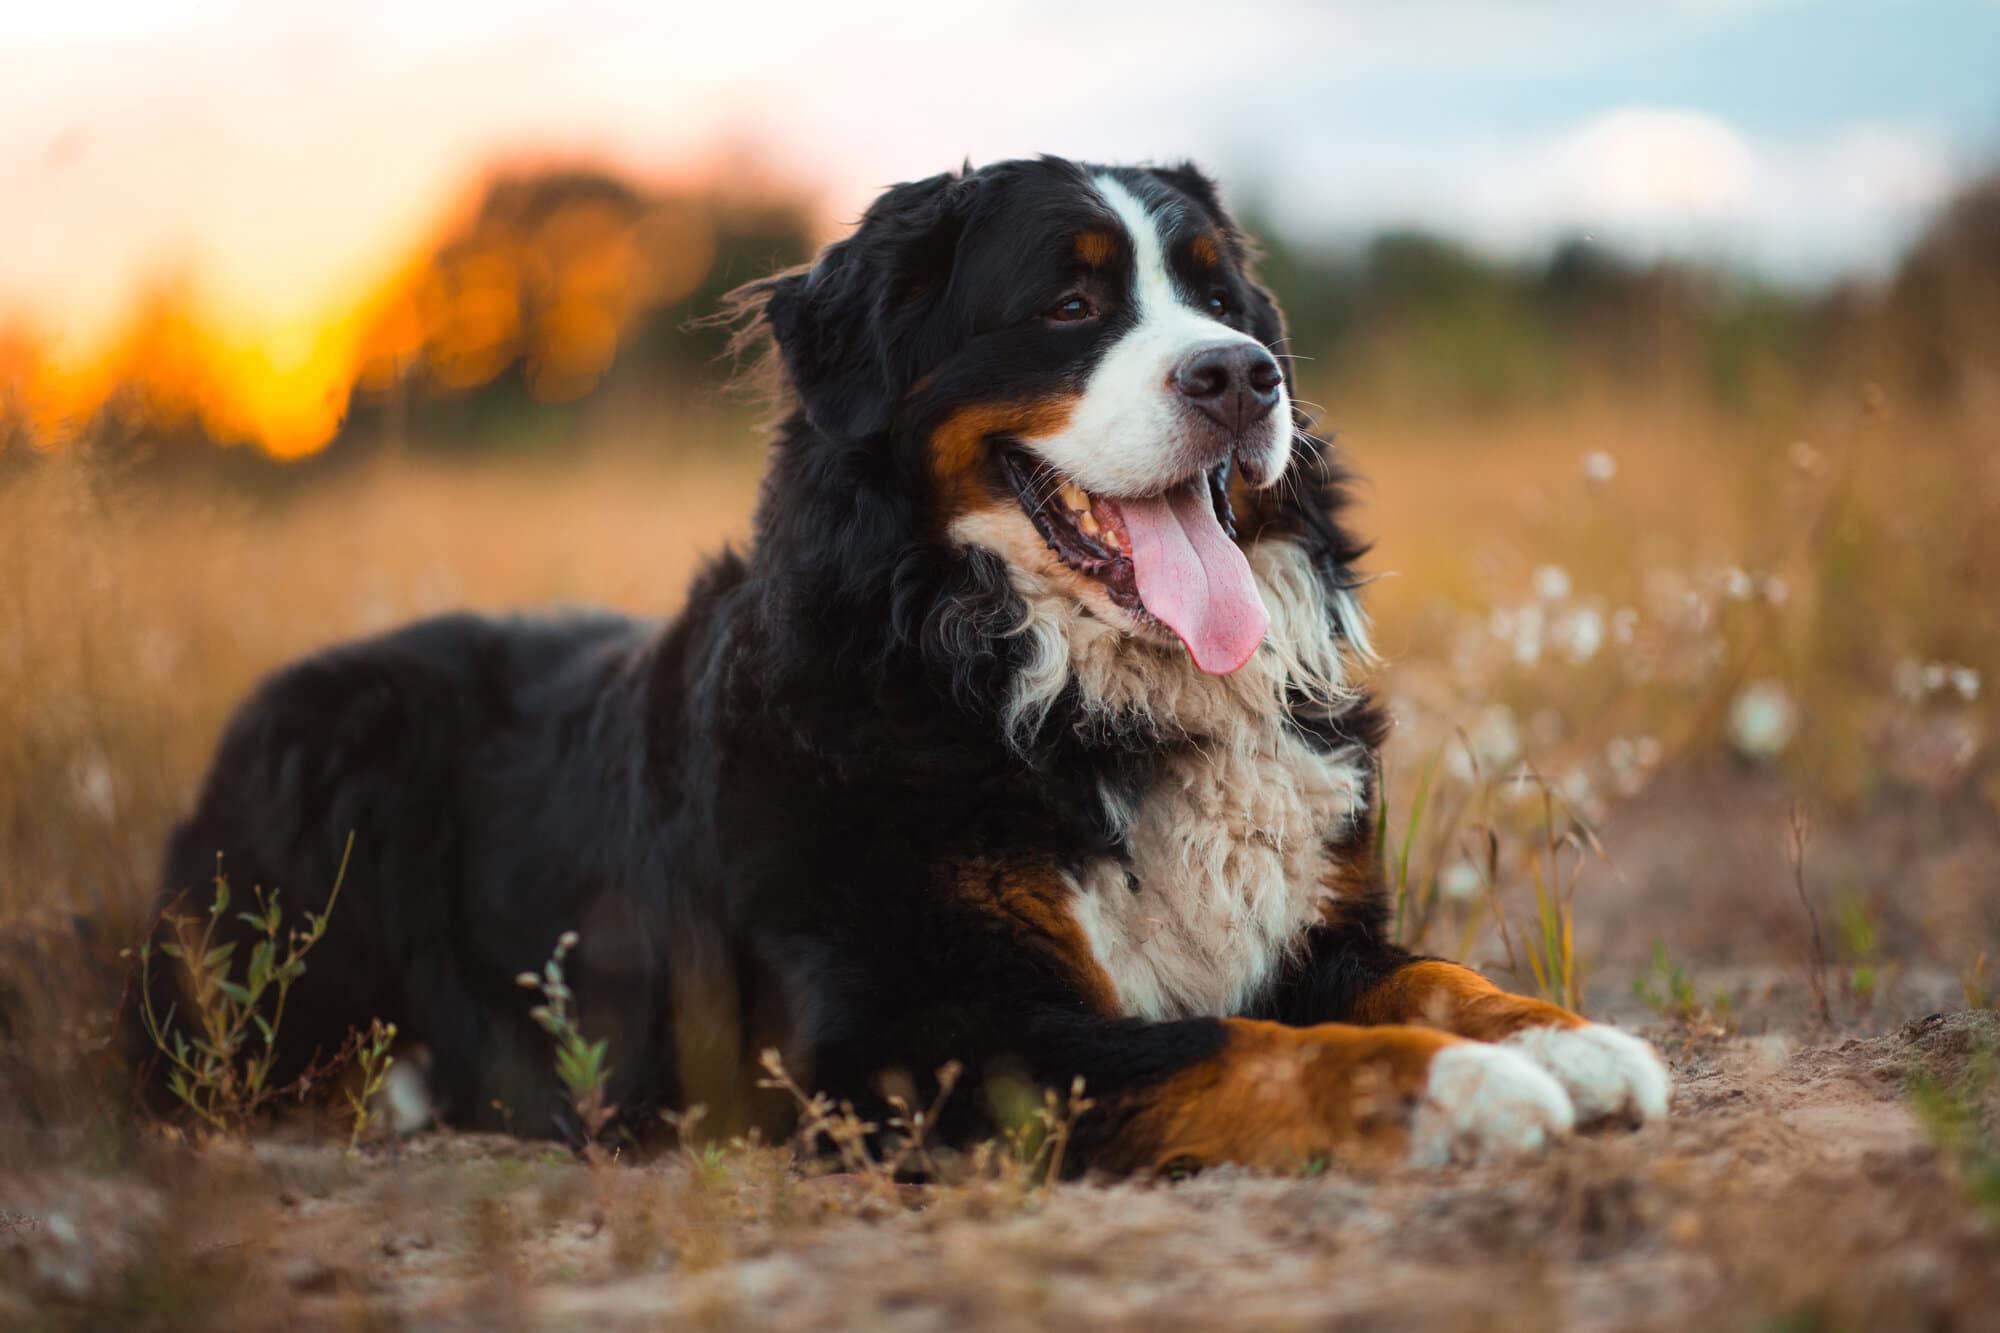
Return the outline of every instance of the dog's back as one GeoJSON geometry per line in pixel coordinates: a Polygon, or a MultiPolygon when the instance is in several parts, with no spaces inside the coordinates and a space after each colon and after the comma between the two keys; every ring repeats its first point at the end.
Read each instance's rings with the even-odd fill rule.
{"type": "MultiPolygon", "coordinates": [[[[377,1017],[395,1016],[406,1038],[432,1051],[431,1095],[459,1123],[533,1126],[553,1097],[546,1040],[499,988],[546,957],[561,931],[577,926],[576,863],[589,861],[592,840],[633,824],[634,785],[617,768],[638,758],[643,685],[632,673],[654,631],[645,625],[607,614],[581,613],[542,621],[450,615],[324,651],[275,673],[239,710],[225,733],[194,810],[169,841],[161,878],[163,904],[197,919],[210,909],[219,872],[231,887],[222,938],[239,937],[257,891],[279,894],[289,931],[340,889],[330,928],[311,953],[285,1008],[274,1080],[289,1081],[377,1017]]],[[[153,970],[155,1013],[180,1003],[175,968],[153,970]]]]}

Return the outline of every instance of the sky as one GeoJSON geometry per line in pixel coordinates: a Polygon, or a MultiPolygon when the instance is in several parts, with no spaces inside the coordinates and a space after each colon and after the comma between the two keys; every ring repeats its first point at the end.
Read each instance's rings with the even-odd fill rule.
{"type": "Polygon", "coordinates": [[[86,342],[115,326],[137,292],[171,274],[197,283],[217,317],[281,347],[354,289],[373,286],[495,160],[587,156],[665,179],[747,161],[815,192],[831,225],[853,218],[881,186],[959,164],[1043,151],[1100,159],[1198,159],[1221,176],[1229,193],[1300,236],[1349,239],[1388,225],[1424,225],[1502,254],[1532,254],[1566,232],[1583,231],[1632,252],[1717,259],[1799,282],[1884,271],[1924,217],[1969,174],[2000,159],[2000,0],[1395,0],[1389,3],[889,3],[483,1],[475,6],[378,0],[307,6],[283,0],[66,0],[0,7],[0,315],[25,312],[48,337],[86,342]]]}

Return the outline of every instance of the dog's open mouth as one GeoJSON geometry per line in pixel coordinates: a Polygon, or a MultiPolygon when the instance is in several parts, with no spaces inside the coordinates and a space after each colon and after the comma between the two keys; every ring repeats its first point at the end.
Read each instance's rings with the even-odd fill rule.
{"type": "Polygon", "coordinates": [[[1223,675],[1245,664],[1263,638],[1269,619],[1246,557],[1234,541],[1233,516],[1228,498],[1228,462],[1150,497],[1094,495],[1023,449],[1010,448],[1002,455],[1017,500],[1049,547],[1068,567],[1100,584],[1114,603],[1144,623],[1160,624],[1179,636],[1202,670],[1223,675]]]}

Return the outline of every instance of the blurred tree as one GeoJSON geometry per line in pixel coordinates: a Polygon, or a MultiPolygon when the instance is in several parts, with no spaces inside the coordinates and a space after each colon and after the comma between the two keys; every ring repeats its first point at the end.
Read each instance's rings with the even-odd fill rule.
{"type": "Polygon", "coordinates": [[[723,348],[724,334],[687,326],[738,281],[805,259],[811,246],[810,215],[802,201],[742,199],[718,190],[645,192],[626,180],[595,170],[564,170],[496,178],[466,219],[448,229],[390,293],[369,333],[340,445],[421,442],[436,447],[483,447],[502,440],[521,444],[560,434],[575,410],[640,405],[711,374],[708,364],[723,348]]]}
{"type": "MultiPolygon", "coordinates": [[[[727,333],[699,323],[734,285],[809,258],[816,229],[803,196],[729,181],[702,188],[648,188],[602,169],[566,168],[494,176],[467,209],[407,262],[351,330],[358,345],[350,385],[347,359],[332,363],[333,398],[289,401],[293,386],[254,353],[215,339],[188,280],[155,283],[97,365],[55,375],[30,329],[0,332],[0,454],[22,459],[72,439],[112,457],[185,465],[231,451],[230,466],[261,466],[258,450],[216,451],[205,446],[253,441],[278,454],[313,449],[342,421],[329,460],[388,446],[463,449],[534,446],[577,437],[583,418],[649,439],[713,403],[727,333]],[[270,435],[275,421],[290,428],[292,449],[270,435]]],[[[1583,235],[1562,240],[1543,261],[1495,259],[1433,234],[1397,230],[1354,245],[1299,241],[1250,206],[1244,227],[1263,244],[1260,272],[1285,307],[1300,381],[1334,411],[1360,398],[1397,411],[1480,412],[1532,405],[1585,390],[1656,404],[1697,401],[1764,418],[1796,410],[1809,395],[1876,381],[1946,407],[2000,404],[2000,175],[1970,185],[1931,222],[1885,289],[1853,281],[1815,292],[1780,287],[1748,275],[1667,262],[1636,264],[1583,235]]]]}
{"type": "Polygon", "coordinates": [[[1928,227],[1901,265],[1890,289],[1884,333],[1895,350],[1896,377],[1933,400],[1981,400],[1989,407],[2000,402],[2000,173],[1982,179],[1960,193],[1928,227]]]}

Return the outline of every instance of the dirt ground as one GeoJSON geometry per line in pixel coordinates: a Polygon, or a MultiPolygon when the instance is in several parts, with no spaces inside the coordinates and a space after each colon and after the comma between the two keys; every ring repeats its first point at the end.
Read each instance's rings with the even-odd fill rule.
{"type": "MultiPolygon", "coordinates": [[[[1983,1010],[1880,1023],[1880,1034],[1808,1042],[1780,1032],[1728,1037],[1654,1028],[1678,1079],[1673,1114],[1663,1126],[1584,1137],[1533,1165],[1286,1180],[1221,1169],[1178,1183],[1071,1184],[1054,1189],[884,1187],[841,1175],[804,1180],[776,1154],[591,1169],[546,1150],[495,1137],[432,1135],[349,1158],[335,1145],[266,1140],[248,1149],[207,1148],[198,1170],[170,1149],[139,1173],[22,1172],[0,1181],[0,1312],[15,1326],[143,1323],[260,1326],[874,1328],[992,1327],[1992,1328],[2000,1310],[2000,1218],[1974,1211],[1905,1093],[1915,1075],[1951,1076],[2000,1035],[2000,1014],[1983,1010]]],[[[1923,979],[1907,978],[1896,1001],[1919,1001],[1923,979]]]]}

